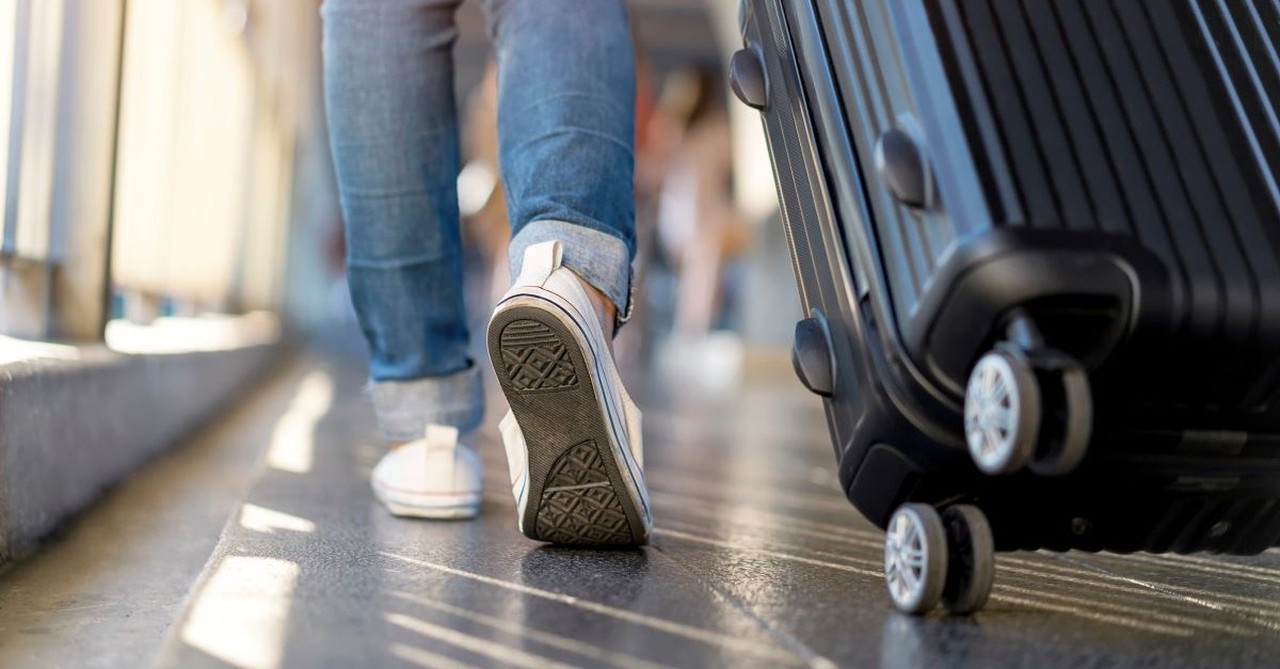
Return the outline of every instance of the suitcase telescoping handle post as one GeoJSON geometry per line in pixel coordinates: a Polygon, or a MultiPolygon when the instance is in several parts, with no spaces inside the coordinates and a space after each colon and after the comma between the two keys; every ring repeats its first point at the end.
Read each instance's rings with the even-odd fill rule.
{"type": "Polygon", "coordinates": [[[1045,343],[1042,333],[1030,315],[1020,308],[1011,313],[1006,326],[1006,336],[1010,342],[1025,350],[1033,350],[1043,348],[1045,343]]]}

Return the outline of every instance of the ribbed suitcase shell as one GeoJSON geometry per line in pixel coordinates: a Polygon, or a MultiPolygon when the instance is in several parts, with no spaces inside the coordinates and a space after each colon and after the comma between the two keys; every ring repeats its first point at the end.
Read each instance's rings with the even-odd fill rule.
{"type": "Polygon", "coordinates": [[[1190,404],[1214,403],[1240,411],[1265,410],[1280,384],[1280,357],[1275,355],[1280,329],[1280,191],[1280,62],[1276,47],[1280,32],[1280,6],[1271,1],[1209,0],[1060,0],[1049,2],[931,0],[928,9],[994,225],[1057,229],[1131,237],[1158,256],[1173,278],[1171,339],[1185,343],[1182,349],[1209,352],[1207,364],[1188,366],[1180,376],[1191,381],[1169,400],[1190,404]]]}
{"type": "Polygon", "coordinates": [[[844,486],[853,502],[877,524],[903,501],[983,500],[1002,547],[1255,552],[1280,538],[1280,258],[1280,1],[1267,0],[745,0],[743,18],[747,43],[761,48],[771,90],[764,118],[803,302],[830,321],[838,386],[827,404],[844,486]],[[938,344],[998,325],[979,313],[950,332],[936,329],[978,247],[995,238],[1047,252],[1096,249],[1131,259],[1132,315],[1106,356],[1089,361],[1098,416],[1090,458],[1076,475],[1062,479],[984,480],[960,461],[958,405],[964,371],[983,350],[975,340],[948,352],[958,359],[939,360],[938,344]],[[920,139],[934,172],[938,204],[924,211],[902,207],[873,169],[876,141],[890,128],[907,128],[920,139]]]}
{"type": "Polygon", "coordinates": [[[833,54],[850,126],[868,165],[876,137],[891,127],[916,122],[939,160],[942,209],[919,216],[893,204],[886,190],[870,183],[876,232],[899,325],[905,329],[933,314],[918,312],[938,269],[957,243],[988,228],[1024,229],[1132,239],[1156,256],[1169,275],[1168,356],[1178,356],[1179,374],[1155,374],[1152,393],[1142,393],[1149,410],[1180,408],[1241,415],[1268,412],[1280,385],[1280,63],[1276,45],[1280,11],[1273,0],[1250,2],[1215,0],[1060,0],[1040,2],[1013,0],[909,0],[902,2],[819,3],[829,40],[846,40],[853,48],[833,54]],[[925,97],[932,58],[943,67],[947,94],[925,97]],[[960,119],[963,142],[952,136],[948,115],[960,119]],[[965,206],[974,191],[981,194],[981,207],[965,206]],[[955,177],[956,170],[970,173],[976,185],[955,177]]]}

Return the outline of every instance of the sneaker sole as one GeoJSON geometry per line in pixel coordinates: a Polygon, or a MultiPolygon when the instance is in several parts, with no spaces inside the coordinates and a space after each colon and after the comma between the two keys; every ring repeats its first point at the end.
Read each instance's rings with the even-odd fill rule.
{"type": "Polygon", "coordinates": [[[432,520],[470,520],[479,516],[479,505],[471,504],[466,504],[455,507],[439,507],[431,506],[427,507],[400,503],[387,500],[382,503],[393,516],[405,518],[416,518],[432,520]]]}
{"type": "Polygon", "coordinates": [[[549,304],[545,307],[519,305],[506,308],[494,316],[488,330],[488,347],[499,383],[526,440],[529,489],[521,528],[528,538],[558,544],[606,546],[636,546],[648,542],[639,504],[633,499],[623,479],[622,465],[614,455],[613,426],[599,398],[603,395],[585,346],[549,304]]]}
{"type": "Polygon", "coordinates": [[[440,495],[424,494],[418,495],[387,490],[375,480],[373,484],[375,496],[394,516],[442,520],[457,519],[471,519],[479,515],[482,498],[479,493],[472,495],[440,495]]]}

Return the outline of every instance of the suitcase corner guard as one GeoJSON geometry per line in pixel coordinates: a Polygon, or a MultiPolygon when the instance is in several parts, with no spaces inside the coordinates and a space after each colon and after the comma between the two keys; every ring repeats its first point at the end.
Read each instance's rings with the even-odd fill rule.
{"type": "Polygon", "coordinates": [[[751,44],[734,53],[729,63],[729,77],[730,85],[737,98],[749,107],[762,111],[767,107],[769,90],[767,76],[760,53],[751,44]]]}
{"type": "Polygon", "coordinates": [[[815,309],[810,312],[810,317],[799,321],[795,326],[792,354],[793,367],[802,384],[810,391],[824,397],[832,397],[835,389],[835,367],[829,329],[826,320],[821,311],[815,309]]]}

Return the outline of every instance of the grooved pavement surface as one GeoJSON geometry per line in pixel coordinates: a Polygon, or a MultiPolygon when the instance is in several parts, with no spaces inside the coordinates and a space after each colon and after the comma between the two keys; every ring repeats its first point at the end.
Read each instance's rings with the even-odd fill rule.
{"type": "MultiPolygon", "coordinates": [[[[787,375],[760,375],[730,394],[715,395],[685,384],[633,383],[645,413],[646,462],[656,521],[655,542],[640,551],[586,551],[549,548],[526,540],[516,531],[502,448],[490,427],[479,444],[488,467],[483,517],[467,523],[396,520],[375,503],[366,480],[379,455],[371,413],[361,396],[362,366],[356,357],[330,353],[314,359],[278,420],[247,493],[229,521],[179,619],[170,627],[156,662],[162,666],[650,667],[657,666],[1272,666],[1280,648],[1280,552],[1248,558],[1002,553],[992,603],[975,618],[907,618],[891,611],[880,576],[881,534],[860,519],[838,491],[821,407],[787,375]]],[[[113,622],[107,619],[85,634],[110,634],[113,622]]]]}

